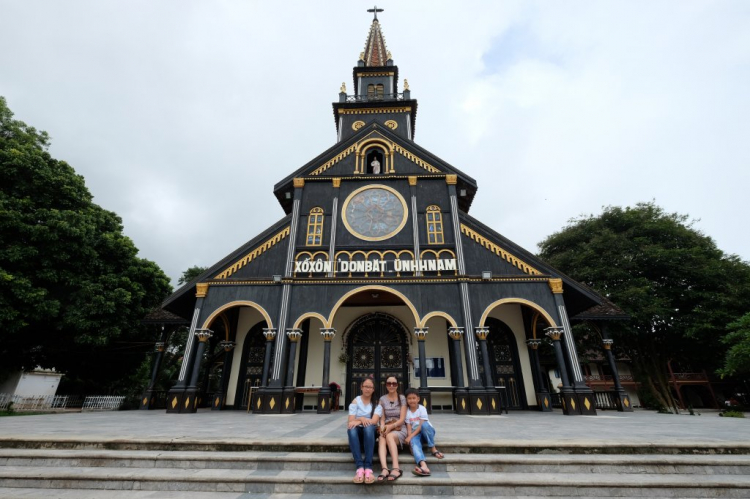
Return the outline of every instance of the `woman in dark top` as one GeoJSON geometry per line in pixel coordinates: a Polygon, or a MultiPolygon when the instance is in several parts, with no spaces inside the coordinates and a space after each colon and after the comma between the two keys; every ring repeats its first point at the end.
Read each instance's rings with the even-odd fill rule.
{"type": "Polygon", "coordinates": [[[398,381],[396,377],[391,376],[386,379],[387,394],[380,397],[379,404],[384,411],[381,417],[380,436],[378,446],[378,452],[382,470],[378,478],[379,482],[396,480],[403,474],[399,468],[398,455],[399,449],[403,444],[407,434],[405,419],[407,407],[405,396],[398,394],[398,381]],[[390,452],[393,468],[389,470],[387,466],[387,452],[390,452]]]}

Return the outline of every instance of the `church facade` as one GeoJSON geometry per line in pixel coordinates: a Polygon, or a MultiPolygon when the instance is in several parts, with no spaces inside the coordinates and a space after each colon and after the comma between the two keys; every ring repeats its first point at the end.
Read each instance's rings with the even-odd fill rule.
{"type": "MultiPolygon", "coordinates": [[[[190,321],[190,332],[177,382],[166,397],[167,412],[193,412],[201,405],[260,413],[287,413],[309,409],[325,413],[347,404],[358,393],[360,380],[372,375],[382,395],[386,377],[396,376],[402,392],[408,386],[419,388],[425,407],[467,414],[495,414],[508,408],[550,411],[554,401],[567,414],[596,414],[595,394],[585,382],[570,325],[570,318],[604,306],[606,299],[565,276],[468,214],[478,186],[473,178],[414,142],[417,106],[406,81],[399,87],[399,71],[386,47],[377,13],[367,37],[366,46],[353,70],[353,94],[348,94],[344,84],[333,107],[337,139],[334,145],[277,183],[273,189],[284,216],[168,298],[162,309],[190,321]],[[560,385],[554,387],[540,363],[540,348],[553,358],[560,385]]],[[[615,400],[621,410],[630,409],[629,395],[621,389],[615,400]]]]}

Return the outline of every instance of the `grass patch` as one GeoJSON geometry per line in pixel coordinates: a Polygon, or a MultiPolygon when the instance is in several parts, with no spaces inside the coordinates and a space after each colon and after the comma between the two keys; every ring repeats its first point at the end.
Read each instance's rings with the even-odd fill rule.
{"type": "Polygon", "coordinates": [[[744,418],[746,417],[742,411],[734,410],[727,410],[720,413],[719,412],[719,416],[723,417],[744,418]]]}

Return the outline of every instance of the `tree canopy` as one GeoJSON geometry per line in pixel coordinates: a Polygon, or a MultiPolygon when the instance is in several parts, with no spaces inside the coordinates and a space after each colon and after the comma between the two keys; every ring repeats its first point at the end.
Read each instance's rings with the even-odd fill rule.
{"type": "Polygon", "coordinates": [[[615,326],[619,346],[632,358],[636,372],[644,375],[642,381],[647,381],[664,407],[675,405],[667,386],[667,361],[689,368],[713,371],[721,366],[727,347],[722,341],[728,324],[736,320],[750,309],[750,266],[733,255],[726,255],[718,248],[713,240],[694,228],[687,215],[668,213],[651,202],[638,204],[633,208],[606,207],[599,216],[582,216],[569,222],[568,226],[539,243],[540,256],[558,269],[606,296],[630,315],[630,321],[615,326]]]}
{"type": "Polygon", "coordinates": [[[196,266],[192,266],[183,272],[181,276],[178,281],[178,285],[182,285],[187,283],[191,281],[200,275],[207,270],[207,267],[196,266]]]}
{"type": "Polygon", "coordinates": [[[146,335],[139,321],[171,291],[169,279],[155,263],[137,257],[138,251],[131,240],[122,233],[122,221],[117,215],[94,204],[82,177],[67,163],[54,159],[47,151],[49,136],[14,118],[4,98],[0,97],[0,336],[0,377],[18,369],[53,368],[102,390],[140,364],[144,352],[152,350],[154,339],[146,335]]]}

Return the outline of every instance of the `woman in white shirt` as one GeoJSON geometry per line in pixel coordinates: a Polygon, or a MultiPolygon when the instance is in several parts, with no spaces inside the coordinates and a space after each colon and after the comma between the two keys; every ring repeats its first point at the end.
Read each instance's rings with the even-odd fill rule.
{"type": "Polygon", "coordinates": [[[353,482],[371,484],[375,481],[372,468],[376,432],[378,420],[382,414],[382,408],[372,400],[374,389],[374,382],[372,378],[366,378],[361,383],[361,395],[355,398],[349,406],[348,433],[349,446],[355,461],[357,469],[353,482]]]}

